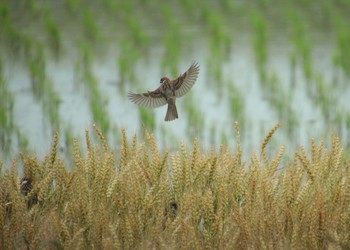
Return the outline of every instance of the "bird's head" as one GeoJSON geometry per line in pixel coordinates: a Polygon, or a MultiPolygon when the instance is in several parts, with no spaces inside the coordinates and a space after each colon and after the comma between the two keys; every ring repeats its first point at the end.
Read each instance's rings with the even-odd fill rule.
{"type": "Polygon", "coordinates": [[[32,182],[31,178],[27,177],[23,177],[21,180],[20,185],[21,183],[21,191],[22,195],[26,196],[31,190],[32,188],[32,182]]]}
{"type": "Polygon", "coordinates": [[[162,84],[168,82],[170,82],[170,79],[167,77],[162,77],[160,80],[161,85],[162,84]]]}

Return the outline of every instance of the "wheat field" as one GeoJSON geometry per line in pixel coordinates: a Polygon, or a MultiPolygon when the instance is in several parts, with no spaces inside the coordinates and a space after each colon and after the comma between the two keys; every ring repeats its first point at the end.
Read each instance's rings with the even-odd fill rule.
{"type": "Polygon", "coordinates": [[[41,161],[37,156],[21,154],[8,170],[4,170],[0,180],[0,249],[348,249],[350,244],[350,161],[345,155],[338,137],[333,136],[330,148],[314,140],[306,147],[302,146],[286,161],[284,157],[285,145],[276,152],[268,151],[269,141],[280,125],[275,126],[267,135],[261,145],[260,152],[253,152],[248,160],[243,159],[238,125],[236,123],[236,151],[223,144],[218,150],[204,151],[196,138],[190,147],[180,143],[178,151],[171,152],[158,148],[155,136],[147,131],[142,142],[135,136],[127,139],[126,131],[122,130],[123,141],[118,154],[110,148],[99,129],[94,126],[100,142],[92,143],[90,132],[86,130],[86,153],[82,153],[82,142],[74,141],[74,167],[70,169],[58,155],[59,134],[54,135],[51,152],[41,161]],[[19,174],[20,165],[23,165],[23,174],[19,174]]]}

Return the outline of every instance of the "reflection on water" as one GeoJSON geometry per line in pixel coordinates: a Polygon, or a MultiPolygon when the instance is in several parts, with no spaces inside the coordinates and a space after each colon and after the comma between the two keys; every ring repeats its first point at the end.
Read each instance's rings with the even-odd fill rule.
{"type": "MultiPolygon", "coordinates": [[[[177,148],[181,140],[190,145],[194,137],[198,137],[201,144],[207,148],[226,142],[235,147],[234,121],[240,122],[241,142],[245,150],[258,149],[263,138],[276,123],[281,123],[281,128],[274,137],[272,146],[287,145],[287,151],[294,151],[299,144],[305,144],[313,137],[329,141],[332,132],[339,134],[345,143],[349,142],[349,104],[350,90],[347,78],[342,70],[333,62],[336,49],[336,32],[324,32],[317,24],[319,16],[315,16],[315,27],[302,32],[305,27],[299,24],[273,23],[274,12],[269,9],[265,12],[267,23],[265,28],[260,25],[264,20],[259,20],[255,27],[251,12],[234,18],[222,9],[206,9],[192,18],[184,14],[179,18],[174,14],[182,11],[163,6],[162,12],[167,13],[169,20],[158,13],[148,19],[143,15],[139,21],[136,13],[142,13],[142,9],[132,9],[131,13],[114,17],[103,12],[84,12],[59,19],[60,13],[52,10],[49,3],[47,13],[52,13],[51,20],[62,20],[59,24],[60,36],[50,34],[60,40],[58,55],[52,52],[52,45],[37,24],[46,20],[42,15],[19,17],[19,13],[10,11],[18,31],[35,40],[43,41],[45,65],[45,86],[50,85],[59,98],[58,110],[62,149],[71,144],[68,133],[83,140],[86,127],[91,130],[93,122],[103,128],[103,121],[99,124],[99,112],[107,117],[107,135],[110,144],[118,150],[121,128],[126,128],[129,135],[142,132],[142,127],[147,125],[147,121],[141,121],[138,107],[127,100],[127,91],[152,90],[158,87],[160,77],[165,74],[171,77],[177,77],[195,60],[199,62],[201,69],[198,81],[190,93],[178,100],[179,119],[165,124],[163,120],[167,107],[155,109],[148,119],[154,119],[156,123],[154,131],[161,145],[169,149],[177,148]]],[[[2,40],[1,55],[3,63],[3,74],[7,87],[14,98],[13,119],[22,136],[28,139],[30,149],[41,155],[48,153],[54,129],[44,106],[49,104],[33,94],[32,88],[34,77],[28,66],[29,57],[34,54],[35,46],[31,46],[27,51],[16,53],[10,51],[8,41],[2,40]]],[[[19,151],[15,143],[17,134],[13,132],[11,148],[5,155],[10,156],[19,151]]],[[[64,6],[55,6],[62,11],[64,6]]]]}

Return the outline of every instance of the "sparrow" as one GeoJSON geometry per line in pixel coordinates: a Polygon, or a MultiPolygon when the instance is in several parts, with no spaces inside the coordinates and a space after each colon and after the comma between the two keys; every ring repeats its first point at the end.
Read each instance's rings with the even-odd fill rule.
{"type": "Polygon", "coordinates": [[[129,100],[138,105],[143,107],[150,108],[156,108],[168,104],[167,111],[165,118],[165,121],[170,121],[174,120],[178,118],[178,114],[176,106],[176,98],[181,97],[187,93],[192,87],[195,83],[198,77],[199,71],[199,65],[195,61],[188,69],[188,70],[175,79],[171,80],[165,76],[160,79],[160,86],[153,91],[148,91],[144,93],[137,94],[130,91],[128,95],[129,100]]]}
{"type": "MultiPolygon", "coordinates": [[[[23,196],[27,196],[30,192],[32,189],[32,182],[31,178],[27,177],[24,177],[21,179],[20,186],[21,184],[20,189],[21,193],[23,196]]],[[[28,199],[27,203],[27,207],[28,209],[30,208],[37,203],[38,199],[38,195],[36,192],[28,199]]]]}
{"type": "Polygon", "coordinates": [[[23,196],[27,196],[27,195],[32,189],[32,181],[31,179],[27,177],[24,177],[22,178],[20,183],[21,187],[20,186],[21,193],[23,196]]]}

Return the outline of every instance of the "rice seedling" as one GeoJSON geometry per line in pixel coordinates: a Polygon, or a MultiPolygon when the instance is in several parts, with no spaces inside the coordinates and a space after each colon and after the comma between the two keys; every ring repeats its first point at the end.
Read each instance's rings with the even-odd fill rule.
{"type": "Polygon", "coordinates": [[[26,135],[20,130],[19,126],[16,126],[15,131],[17,142],[18,147],[16,147],[22,150],[20,151],[24,153],[29,152],[29,141],[26,135]]]}
{"type": "MultiPolygon", "coordinates": [[[[218,33],[217,35],[213,34],[211,35],[210,44],[210,52],[207,59],[208,69],[210,74],[213,78],[213,82],[215,82],[215,88],[218,92],[221,95],[224,90],[224,84],[222,68],[222,64],[227,58],[229,54],[229,48],[231,47],[232,39],[230,35],[222,28],[214,27],[217,25],[213,25],[211,33],[218,33]],[[214,30],[219,29],[219,32],[214,30]],[[218,88],[218,84],[220,87],[218,88]]],[[[214,17],[213,20],[217,20],[214,17]]],[[[217,21],[213,21],[214,23],[217,21]]]]}
{"type": "Polygon", "coordinates": [[[291,89],[294,89],[296,85],[296,76],[297,60],[297,56],[295,52],[291,52],[289,57],[290,61],[290,66],[291,76],[290,83],[289,85],[291,89]]]}
{"type": "Polygon", "coordinates": [[[42,5],[38,4],[39,3],[35,0],[30,0],[26,2],[26,6],[28,7],[30,13],[35,16],[39,16],[41,11],[42,5]]]}
{"type": "Polygon", "coordinates": [[[230,136],[228,136],[226,132],[224,130],[222,131],[221,132],[221,137],[220,144],[227,145],[229,141],[230,136]]]}
{"type": "Polygon", "coordinates": [[[346,110],[342,108],[343,109],[339,109],[335,112],[334,117],[332,120],[332,127],[333,131],[337,133],[341,138],[345,138],[347,137],[346,118],[346,110]]]}
{"type": "Polygon", "coordinates": [[[104,0],[103,2],[105,10],[111,13],[112,15],[119,14],[119,11],[123,11],[121,10],[122,4],[120,1],[106,0],[104,0]]]}
{"type": "Polygon", "coordinates": [[[155,131],[156,125],[154,111],[149,109],[140,107],[139,109],[140,121],[142,125],[142,127],[150,131],[155,131]]]}
{"type": "Polygon", "coordinates": [[[108,100],[104,98],[99,89],[98,84],[98,79],[94,76],[92,66],[94,58],[94,54],[92,53],[91,48],[89,44],[81,40],[80,45],[81,53],[80,55],[81,59],[77,65],[77,70],[82,83],[85,88],[90,105],[91,112],[95,123],[99,125],[104,133],[108,135],[110,131],[111,126],[110,121],[107,114],[106,108],[108,100]]]}
{"type": "Polygon", "coordinates": [[[69,12],[76,13],[74,14],[78,13],[80,2],[80,0],[65,0],[64,3],[65,1],[65,5],[69,12]]]}
{"type": "Polygon", "coordinates": [[[60,54],[61,48],[61,35],[59,27],[56,22],[52,19],[51,14],[48,9],[47,11],[46,9],[45,16],[45,26],[48,38],[48,42],[50,47],[54,54],[56,58],[57,59],[60,54]]]}
{"type": "Polygon", "coordinates": [[[346,128],[350,128],[350,113],[345,113],[345,117],[346,123],[345,121],[346,128]]]}
{"type": "Polygon", "coordinates": [[[127,15],[131,16],[131,14],[134,8],[134,2],[120,2],[120,10],[118,10],[122,13],[126,13],[124,14],[127,15]]]}
{"type": "Polygon", "coordinates": [[[22,50],[22,43],[26,42],[28,39],[29,41],[28,37],[23,34],[15,25],[11,17],[9,12],[10,12],[8,5],[4,3],[0,3],[0,20],[2,27],[1,33],[1,37],[5,44],[9,49],[14,56],[18,56],[21,54],[22,50]]]}
{"type": "Polygon", "coordinates": [[[82,40],[78,42],[78,46],[80,50],[80,55],[81,59],[77,64],[77,70],[79,74],[84,74],[89,71],[94,60],[94,54],[91,47],[85,40],[82,40]]]}
{"type": "Polygon", "coordinates": [[[213,122],[210,127],[210,136],[209,141],[211,145],[215,145],[216,141],[217,131],[217,124],[213,122]]]}
{"type": "Polygon", "coordinates": [[[184,11],[185,11],[191,15],[193,15],[194,14],[196,9],[196,5],[194,1],[190,0],[182,0],[181,3],[181,4],[183,7],[184,11]]]}
{"type": "Polygon", "coordinates": [[[233,2],[229,0],[223,0],[222,5],[222,7],[224,11],[228,11],[229,13],[235,10],[236,6],[235,6],[234,2],[233,2]]]}
{"type": "MultiPolygon", "coordinates": [[[[218,83],[223,83],[222,74],[222,68],[221,66],[223,62],[228,56],[230,51],[229,51],[232,45],[232,34],[231,36],[232,31],[226,30],[225,25],[225,21],[224,21],[220,12],[213,9],[209,10],[205,10],[204,16],[206,16],[206,20],[207,24],[210,35],[209,34],[210,40],[210,53],[208,56],[208,69],[212,72],[210,72],[214,79],[218,83]]],[[[223,91],[223,88],[215,88],[220,91],[223,91]]]]}
{"type": "Polygon", "coordinates": [[[59,130],[61,122],[60,121],[59,108],[60,102],[60,98],[53,88],[52,83],[46,81],[45,90],[47,93],[45,100],[45,107],[44,109],[48,114],[50,121],[51,127],[55,130],[59,130]]]}
{"type": "Polygon", "coordinates": [[[330,117],[333,112],[332,113],[333,108],[332,107],[336,106],[336,102],[334,93],[333,88],[332,88],[325,83],[321,74],[316,74],[314,83],[315,85],[315,92],[314,90],[315,96],[315,102],[321,107],[322,113],[324,117],[327,122],[328,123],[332,117],[330,117]]]}
{"type": "Polygon", "coordinates": [[[117,63],[120,80],[121,84],[117,85],[121,87],[122,94],[123,93],[125,92],[124,85],[128,82],[136,82],[136,76],[134,70],[136,66],[137,61],[140,59],[140,54],[138,51],[137,47],[132,43],[130,43],[128,39],[123,39],[120,43],[119,56],[118,54],[117,63]]]}
{"type": "Polygon", "coordinates": [[[43,88],[39,87],[44,83],[46,79],[45,70],[45,66],[44,49],[42,44],[38,43],[36,43],[34,48],[32,49],[33,53],[30,57],[28,61],[28,66],[30,74],[31,82],[31,89],[33,93],[38,99],[42,98],[43,94],[43,88]]]}
{"type": "Polygon", "coordinates": [[[335,65],[339,67],[344,71],[345,75],[349,77],[350,75],[350,58],[349,60],[350,52],[350,47],[349,43],[350,37],[350,33],[348,29],[348,24],[349,22],[343,20],[343,19],[339,14],[336,16],[337,38],[337,46],[336,51],[334,57],[334,61],[335,65]]]}
{"type": "MultiPolygon", "coordinates": [[[[260,146],[260,154],[253,152],[248,160],[244,159],[240,148],[234,151],[224,144],[215,153],[215,149],[205,152],[196,138],[190,148],[181,143],[175,151],[160,150],[154,135],[147,132],[144,141],[139,142],[136,134],[130,141],[123,129],[120,150],[117,156],[109,147],[101,132],[95,127],[101,146],[91,141],[90,132],[86,132],[86,153],[81,152],[79,142],[75,139],[73,145],[74,169],[67,167],[58,155],[59,135],[54,135],[51,152],[41,161],[36,155],[21,154],[24,175],[20,176],[16,161],[1,175],[0,210],[0,244],[3,249],[52,247],[65,248],[181,248],[192,249],[215,248],[258,248],[265,246],[282,249],[306,249],[347,248],[350,244],[348,237],[349,204],[350,162],[345,154],[338,137],[333,136],[330,147],[311,139],[309,150],[301,146],[288,163],[284,161],[285,145],[275,152],[268,151],[271,139],[277,130],[278,124],[267,135],[260,146]],[[30,178],[32,187],[26,195],[21,194],[20,181],[21,177],[30,178]],[[38,202],[27,208],[27,203],[36,193],[38,202]]],[[[239,128],[236,136],[239,141],[239,128]]]]}
{"type": "Polygon", "coordinates": [[[108,135],[111,127],[110,125],[110,121],[108,117],[108,113],[105,108],[106,107],[107,107],[108,100],[104,98],[103,97],[100,92],[98,88],[98,83],[90,69],[89,71],[85,72],[84,76],[84,81],[86,84],[90,102],[90,107],[94,120],[95,123],[99,125],[104,133],[108,135]]]}
{"type": "Polygon", "coordinates": [[[92,10],[88,9],[90,8],[85,8],[83,11],[84,25],[84,29],[86,40],[92,43],[90,44],[96,44],[99,39],[101,38],[101,34],[100,32],[94,16],[92,10]]]}
{"type": "Polygon", "coordinates": [[[225,93],[225,81],[223,78],[222,63],[221,58],[217,59],[214,57],[209,56],[207,60],[207,67],[209,75],[209,81],[208,79],[209,84],[213,84],[214,88],[213,89],[219,97],[225,93]]]}
{"type": "Polygon", "coordinates": [[[163,70],[167,71],[169,69],[171,75],[178,75],[178,69],[177,67],[179,63],[182,53],[184,46],[184,36],[182,33],[181,28],[177,20],[173,17],[173,13],[168,5],[163,5],[162,8],[164,18],[168,27],[164,36],[164,43],[165,49],[163,59],[161,64],[165,66],[163,70]],[[168,59],[171,58],[171,60],[168,59]]]}
{"type": "Polygon", "coordinates": [[[149,36],[148,38],[146,31],[145,33],[141,25],[140,20],[133,12],[128,12],[126,19],[127,30],[131,33],[131,37],[134,42],[136,45],[136,47],[139,47],[146,48],[149,42],[149,36]]]}
{"type": "Polygon", "coordinates": [[[216,41],[214,37],[210,41],[210,53],[208,54],[207,63],[207,67],[211,80],[208,82],[214,83],[215,87],[215,91],[217,91],[218,95],[223,95],[225,90],[225,85],[224,87],[225,82],[223,78],[223,75],[222,64],[226,58],[229,53],[226,52],[229,52],[225,49],[226,45],[219,42],[221,41],[216,41]]]}
{"type": "Polygon", "coordinates": [[[184,109],[186,110],[186,114],[188,122],[188,130],[189,134],[193,134],[198,135],[202,134],[204,126],[204,117],[202,111],[197,107],[199,106],[195,103],[199,103],[194,100],[193,94],[192,96],[191,94],[187,96],[186,97],[183,103],[184,109]]]}
{"type": "Polygon", "coordinates": [[[305,78],[309,81],[311,80],[313,74],[312,59],[311,54],[312,48],[311,44],[310,39],[307,34],[308,34],[305,25],[305,21],[301,15],[293,9],[288,11],[288,15],[289,19],[292,24],[293,30],[292,39],[294,43],[296,56],[302,65],[303,70],[305,78]]]}
{"type": "Polygon", "coordinates": [[[3,21],[3,20],[8,18],[9,12],[9,8],[7,3],[3,2],[1,2],[0,5],[0,15],[1,13],[0,18],[1,18],[0,20],[3,21]]]}
{"type": "Polygon", "coordinates": [[[36,43],[32,50],[32,54],[28,62],[28,66],[31,79],[31,89],[34,95],[37,97],[38,101],[41,101],[44,112],[48,117],[51,125],[55,130],[59,129],[59,107],[60,99],[58,94],[54,89],[53,84],[50,79],[46,72],[46,61],[44,51],[44,47],[41,43],[36,43]]]}
{"type": "MultiPolygon", "coordinates": [[[[349,112],[344,112],[342,115],[344,116],[345,124],[345,130],[347,133],[346,139],[345,140],[349,142],[350,140],[350,114],[349,112]]],[[[348,152],[349,151],[350,154],[350,147],[349,148],[348,152]]],[[[349,144],[348,142],[348,146],[350,146],[350,145],[349,144]]]]}
{"type": "Polygon", "coordinates": [[[245,115],[245,108],[244,99],[242,94],[239,89],[235,87],[234,83],[229,83],[228,86],[229,92],[229,96],[230,110],[232,114],[232,117],[234,117],[234,120],[238,121],[243,127],[244,125],[244,121],[246,120],[245,115]]]}
{"type": "Polygon", "coordinates": [[[290,140],[293,140],[295,134],[295,130],[298,125],[298,119],[291,105],[293,96],[293,92],[288,91],[284,91],[281,87],[281,83],[278,77],[275,72],[273,72],[268,74],[264,86],[263,90],[269,102],[276,112],[280,120],[284,125],[283,127],[285,128],[287,136],[290,140]]]}
{"type": "Polygon", "coordinates": [[[2,32],[3,32],[10,29],[9,28],[11,25],[11,20],[9,14],[9,8],[7,4],[8,3],[2,2],[0,4],[0,20],[2,24],[2,32]]]}
{"type": "Polygon", "coordinates": [[[232,46],[232,30],[226,28],[226,22],[223,18],[221,14],[214,12],[210,12],[212,13],[210,16],[209,22],[211,33],[212,31],[213,36],[211,36],[212,40],[211,42],[211,46],[219,45],[223,54],[224,58],[227,59],[227,58],[230,53],[229,53],[232,46]]]}
{"type": "Polygon", "coordinates": [[[211,34],[212,44],[214,45],[221,46],[224,48],[231,45],[230,37],[226,31],[225,32],[225,27],[224,25],[225,23],[220,13],[214,10],[210,10],[209,15],[207,20],[209,28],[211,34]]]}
{"type": "Polygon", "coordinates": [[[174,75],[178,74],[178,67],[181,56],[182,47],[181,46],[181,39],[180,41],[181,36],[179,32],[179,26],[175,23],[173,27],[175,29],[173,30],[169,30],[166,35],[165,40],[165,49],[162,64],[164,68],[163,70],[166,71],[170,71],[170,75],[174,75]],[[171,60],[168,59],[171,58],[171,60]]]}
{"type": "Polygon", "coordinates": [[[265,83],[266,77],[266,65],[268,56],[268,50],[267,46],[268,40],[268,29],[265,18],[260,12],[256,11],[252,13],[251,17],[251,21],[254,28],[254,31],[253,46],[256,58],[256,62],[261,80],[265,83]]]}
{"type": "Polygon", "coordinates": [[[12,94],[7,87],[7,83],[3,75],[3,62],[0,57],[0,142],[2,154],[6,154],[9,152],[11,145],[11,141],[15,127],[13,113],[14,102],[14,98],[12,94]]]}

